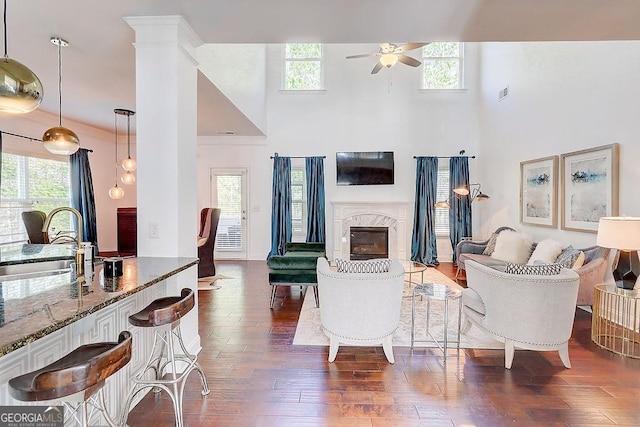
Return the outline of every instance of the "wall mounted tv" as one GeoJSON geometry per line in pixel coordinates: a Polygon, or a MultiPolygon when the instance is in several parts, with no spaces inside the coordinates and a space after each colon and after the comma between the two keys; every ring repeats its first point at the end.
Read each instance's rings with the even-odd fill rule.
{"type": "Polygon", "coordinates": [[[394,184],[394,152],[336,152],[337,185],[379,185],[394,184]]]}

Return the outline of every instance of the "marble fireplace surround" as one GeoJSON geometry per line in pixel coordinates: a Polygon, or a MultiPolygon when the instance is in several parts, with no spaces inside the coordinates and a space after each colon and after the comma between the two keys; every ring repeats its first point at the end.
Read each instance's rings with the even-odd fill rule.
{"type": "Polygon", "coordinates": [[[407,226],[407,219],[410,206],[409,202],[396,201],[390,202],[367,201],[357,202],[351,201],[347,202],[333,201],[333,249],[332,259],[350,259],[350,227],[354,226],[369,227],[387,227],[389,231],[389,257],[404,260],[409,259],[407,242],[409,237],[407,226]]]}

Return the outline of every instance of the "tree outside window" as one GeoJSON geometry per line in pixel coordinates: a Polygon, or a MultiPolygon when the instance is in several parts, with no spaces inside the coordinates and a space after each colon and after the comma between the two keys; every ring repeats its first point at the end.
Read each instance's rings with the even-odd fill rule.
{"type": "Polygon", "coordinates": [[[463,89],[463,43],[455,42],[433,42],[423,47],[423,89],[463,89]]]}
{"type": "Polygon", "coordinates": [[[283,86],[284,90],[292,91],[301,90],[323,90],[323,84],[322,43],[289,43],[285,44],[284,63],[284,79],[283,86]]]}

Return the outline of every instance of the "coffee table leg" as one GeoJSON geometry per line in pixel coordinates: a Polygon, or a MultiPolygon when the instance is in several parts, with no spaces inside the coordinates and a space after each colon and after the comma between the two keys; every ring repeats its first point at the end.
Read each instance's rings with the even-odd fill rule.
{"type": "Polygon", "coordinates": [[[458,313],[458,319],[457,338],[457,349],[459,353],[460,347],[460,343],[461,337],[460,339],[461,323],[462,305],[462,301],[460,298],[458,301],[459,312],[458,313]]]}

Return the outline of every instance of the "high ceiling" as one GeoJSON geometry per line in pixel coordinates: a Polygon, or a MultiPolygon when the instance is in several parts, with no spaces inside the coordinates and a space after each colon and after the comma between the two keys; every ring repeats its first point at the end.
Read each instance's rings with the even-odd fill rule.
{"type": "MultiPolygon", "coordinates": [[[[63,116],[109,131],[113,125],[113,107],[135,109],[135,69],[134,32],[121,18],[128,16],[182,15],[206,43],[271,43],[315,41],[326,43],[377,43],[385,41],[412,42],[441,40],[456,41],[636,40],[640,40],[640,0],[630,0],[330,0],[136,0],[98,1],[76,0],[7,0],[8,56],[25,64],[39,76],[45,89],[45,98],[40,109],[58,115],[57,48],[48,41],[54,34],[70,41],[70,46],[62,50],[63,72],[63,116]]],[[[214,97],[215,91],[208,87],[209,106],[202,108],[219,109],[224,96],[214,97]]]]}

